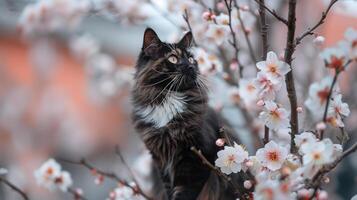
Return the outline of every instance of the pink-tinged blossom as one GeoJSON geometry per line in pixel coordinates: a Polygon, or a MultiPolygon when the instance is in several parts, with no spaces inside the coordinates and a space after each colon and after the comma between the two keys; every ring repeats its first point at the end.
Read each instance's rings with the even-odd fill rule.
{"type": "Polygon", "coordinates": [[[229,35],[229,27],[225,25],[209,24],[206,36],[211,40],[217,45],[219,46],[223,44],[224,41],[226,41],[229,35]]]}
{"type": "Polygon", "coordinates": [[[277,180],[270,180],[270,179],[265,181],[259,182],[258,183],[255,188],[254,195],[254,199],[257,200],[282,200],[291,199],[290,194],[290,188],[288,184],[288,183],[281,182],[281,183],[277,180]]]}
{"type": "Polygon", "coordinates": [[[349,107],[347,103],[342,102],[342,96],[343,95],[339,94],[335,96],[330,102],[328,110],[327,122],[336,127],[344,127],[344,124],[342,120],[343,117],[347,117],[350,113],[349,107]]]}
{"type": "Polygon", "coordinates": [[[223,150],[220,150],[217,154],[218,157],[216,161],[215,160],[215,165],[220,168],[221,171],[226,174],[236,173],[241,171],[242,169],[242,164],[247,158],[248,160],[248,152],[241,147],[240,145],[234,143],[234,147],[229,146],[225,146],[223,150]]]}
{"type": "Polygon", "coordinates": [[[344,47],[340,45],[341,46],[337,47],[327,48],[322,51],[320,55],[321,57],[324,61],[327,68],[329,68],[333,69],[337,71],[341,71],[345,68],[344,67],[348,60],[348,55],[347,55],[344,47]]]}
{"type": "Polygon", "coordinates": [[[258,94],[259,90],[257,86],[255,84],[254,80],[241,79],[239,82],[240,87],[239,88],[239,94],[241,98],[246,106],[255,105],[258,99],[258,94]]]}
{"type": "MultiPolygon", "coordinates": [[[[327,77],[325,78],[319,82],[314,82],[309,88],[309,94],[307,100],[305,101],[305,105],[315,116],[322,117],[321,115],[323,114],[326,103],[329,95],[330,89],[332,82],[332,77],[327,77]]],[[[335,87],[332,91],[331,98],[335,96],[337,88],[338,88],[336,85],[335,87]]]]}
{"type": "Polygon", "coordinates": [[[322,47],[325,41],[325,38],[324,37],[319,35],[320,36],[316,36],[313,41],[314,45],[316,45],[318,47],[322,47]]]}
{"type": "Polygon", "coordinates": [[[194,56],[197,61],[199,69],[202,74],[212,74],[218,71],[218,72],[222,71],[222,64],[217,57],[216,55],[210,54],[205,50],[201,48],[194,48],[193,51],[194,56]]]}
{"type": "Polygon", "coordinates": [[[257,158],[262,164],[264,166],[273,171],[277,170],[281,168],[288,154],[288,149],[285,147],[279,145],[273,141],[269,141],[264,147],[265,148],[258,149],[257,153],[256,154],[257,158]]]}
{"type": "Polygon", "coordinates": [[[266,101],[265,103],[264,110],[259,114],[259,118],[262,119],[267,127],[273,130],[277,130],[281,129],[288,128],[290,124],[289,123],[289,117],[288,119],[289,113],[285,109],[278,106],[275,102],[271,101],[266,101]]]}
{"type": "Polygon", "coordinates": [[[39,169],[34,172],[34,175],[38,184],[50,190],[53,190],[57,188],[61,189],[63,191],[67,191],[68,188],[72,185],[72,181],[71,177],[69,173],[61,170],[61,166],[53,159],[50,159],[44,163],[39,169]]]}
{"type": "Polygon", "coordinates": [[[256,64],[258,69],[262,71],[261,72],[265,73],[268,79],[274,83],[281,82],[284,80],[284,76],[291,70],[290,66],[286,63],[280,60],[279,59],[277,55],[273,52],[271,51],[267,53],[267,58],[265,61],[261,61],[256,64]]]}
{"type": "Polygon", "coordinates": [[[257,77],[254,81],[254,83],[259,90],[259,97],[260,99],[271,100],[275,99],[277,91],[279,91],[282,87],[282,82],[272,82],[267,76],[264,72],[258,72],[257,77]]]}
{"type": "Polygon", "coordinates": [[[55,183],[60,189],[61,190],[64,192],[66,192],[67,191],[69,187],[71,187],[73,183],[72,180],[71,175],[66,171],[62,171],[60,175],[59,176],[55,178],[55,183]]]}

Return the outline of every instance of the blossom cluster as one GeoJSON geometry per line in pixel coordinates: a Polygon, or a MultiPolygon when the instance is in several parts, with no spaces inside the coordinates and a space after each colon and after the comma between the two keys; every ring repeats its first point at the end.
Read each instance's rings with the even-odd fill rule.
{"type": "MultiPolygon", "coordinates": [[[[333,144],[330,139],[318,140],[312,132],[304,132],[296,136],[295,142],[299,150],[299,155],[289,153],[288,146],[279,145],[273,140],[269,141],[264,147],[257,150],[256,155],[252,156],[248,156],[248,152],[239,145],[235,144],[233,147],[229,146],[224,146],[224,148],[217,153],[218,157],[214,164],[224,173],[228,175],[232,173],[237,173],[241,171],[246,172],[248,171],[254,175],[254,180],[245,180],[244,185],[245,189],[250,189],[253,183],[255,184],[254,199],[277,199],[275,200],[310,198],[313,193],[313,189],[310,189],[306,183],[325,165],[333,162],[342,155],[342,146],[338,144],[333,144]]],[[[322,189],[318,194],[319,199],[327,195],[322,189]]]]}
{"type": "Polygon", "coordinates": [[[71,187],[73,183],[72,180],[71,176],[67,171],[63,171],[60,164],[58,163],[53,159],[49,159],[44,163],[34,172],[34,175],[38,184],[50,190],[60,189],[61,190],[65,192],[71,187]]]}

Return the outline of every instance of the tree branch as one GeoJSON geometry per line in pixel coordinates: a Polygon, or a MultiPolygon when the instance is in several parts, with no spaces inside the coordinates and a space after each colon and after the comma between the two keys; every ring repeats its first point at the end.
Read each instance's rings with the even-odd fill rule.
{"type": "Polygon", "coordinates": [[[6,185],[12,189],[12,190],[16,192],[25,200],[29,200],[29,198],[27,194],[18,187],[9,181],[5,178],[0,176],[0,182],[4,183],[6,185]]]}
{"type": "MultiPolygon", "coordinates": [[[[295,136],[298,132],[299,129],[298,126],[297,100],[294,79],[293,72],[293,68],[291,67],[291,72],[287,73],[285,81],[286,83],[287,90],[288,96],[290,103],[291,117],[290,115],[291,135],[291,143],[290,152],[294,153],[297,151],[294,140],[295,136]]],[[[295,44],[294,44],[296,24],[296,0],[289,0],[288,23],[288,28],[286,45],[284,58],[285,62],[291,66],[292,63],[292,56],[295,50],[295,44]]]]}
{"type": "Polygon", "coordinates": [[[234,6],[237,10],[237,16],[243,30],[243,32],[248,48],[250,56],[253,62],[256,63],[257,61],[252,45],[251,41],[249,37],[249,33],[248,33],[244,22],[241,16],[241,13],[240,8],[238,4],[237,0],[234,1],[234,6]]]}
{"type": "MultiPolygon", "coordinates": [[[[189,20],[189,15],[187,9],[185,9],[184,12],[184,14],[182,15],[185,21],[190,32],[193,34],[192,28],[189,20]]],[[[193,41],[194,46],[197,46],[197,43],[194,37],[193,38],[192,43],[193,41]]]]}
{"type": "Polygon", "coordinates": [[[325,165],[317,172],[311,180],[311,183],[308,185],[315,188],[320,184],[321,179],[325,174],[329,172],[333,169],[345,158],[349,155],[357,150],[357,142],[351,146],[351,147],[344,151],[342,155],[332,163],[325,165]]]}
{"type": "Polygon", "coordinates": [[[119,176],[112,172],[107,172],[99,169],[90,164],[89,162],[84,159],[82,159],[79,161],[74,161],[66,159],[59,158],[58,160],[66,163],[83,166],[84,167],[91,171],[93,171],[98,174],[113,180],[132,189],[134,192],[135,193],[139,194],[146,198],[148,200],[152,200],[152,198],[151,198],[144,193],[142,191],[139,187],[139,186],[136,182],[136,187],[135,187],[131,185],[125,180],[120,178],[119,176]]]}
{"type": "Polygon", "coordinates": [[[310,28],[306,31],[300,36],[296,38],[296,40],[295,45],[296,45],[300,44],[303,39],[307,36],[309,35],[313,35],[315,30],[321,25],[324,23],[327,16],[332,7],[338,0],[331,0],[327,8],[323,13],[322,11],[322,15],[320,19],[314,26],[310,28]]]}
{"type": "MultiPolygon", "coordinates": [[[[334,75],[333,80],[331,84],[327,98],[325,107],[323,117],[323,122],[326,123],[327,119],[328,110],[330,101],[333,91],[333,89],[335,85],[337,82],[338,77],[341,72],[340,70],[336,70],[334,75]]],[[[344,70],[352,61],[353,60],[348,60],[345,64],[343,68],[344,70]]],[[[320,140],[323,139],[324,131],[323,129],[320,134],[320,140]]]]}
{"type": "MultiPolygon", "coordinates": [[[[239,48],[237,43],[236,34],[233,29],[232,24],[232,6],[233,0],[229,0],[229,3],[228,0],[224,0],[226,7],[228,11],[229,20],[228,25],[230,29],[230,32],[232,37],[232,41],[229,41],[234,50],[234,58],[236,62],[239,62],[238,54],[239,52],[239,48]]],[[[242,78],[243,76],[243,66],[239,64],[239,77],[242,78]]]]}
{"type": "Polygon", "coordinates": [[[275,10],[272,10],[265,5],[266,4],[261,2],[263,1],[259,0],[254,0],[258,5],[266,10],[279,21],[288,26],[288,20],[287,20],[281,16],[277,14],[275,10]]]}

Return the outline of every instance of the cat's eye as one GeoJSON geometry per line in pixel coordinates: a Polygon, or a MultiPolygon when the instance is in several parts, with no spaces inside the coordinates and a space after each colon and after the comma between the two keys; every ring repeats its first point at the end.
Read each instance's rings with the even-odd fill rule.
{"type": "Polygon", "coordinates": [[[174,64],[175,64],[179,61],[178,60],[176,56],[170,56],[169,58],[168,56],[168,61],[174,64]]]}
{"type": "Polygon", "coordinates": [[[194,58],[193,57],[189,57],[188,60],[191,64],[194,64],[194,58]]]}

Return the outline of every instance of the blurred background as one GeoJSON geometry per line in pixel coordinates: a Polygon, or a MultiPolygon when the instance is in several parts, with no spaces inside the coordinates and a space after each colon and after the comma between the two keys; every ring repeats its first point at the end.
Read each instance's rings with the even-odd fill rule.
{"type": "MultiPolygon", "coordinates": [[[[73,28],[57,28],[48,32],[32,32],[23,15],[25,7],[36,2],[28,0],[0,0],[0,166],[9,170],[8,178],[22,188],[34,199],[71,199],[70,195],[59,192],[50,192],[36,185],[33,173],[48,157],[62,157],[78,160],[84,156],[100,169],[114,171],[130,181],[127,171],[114,151],[115,145],[119,145],[126,160],[140,174],[146,174],[149,161],[143,154],[145,149],[135,133],[130,118],[131,109],[130,90],[136,57],[141,49],[143,30],[149,26],[155,29],[162,40],[177,41],[184,32],[181,27],[186,25],[182,22],[182,8],[172,9],[176,5],[176,1],[164,0],[143,1],[111,0],[119,15],[95,9],[80,19],[80,23],[73,28]],[[129,10],[119,10],[125,7],[129,10]]],[[[232,99],[229,95],[229,87],[222,79],[222,74],[216,74],[209,79],[216,84],[211,84],[211,105],[222,113],[232,124],[250,151],[254,151],[253,139],[239,111],[232,107],[232,99]]],[[[319,50],[314,49],[311,44],[303,44],[296,52],[294,61],[299,104],[303,106],[303,99],[307,93],[308,87],[314,79],[325,76],[322,61],[318,59],[319,50]]],[[[330,13],[324,25],[319,28],[319,34],[327,38],[323,46],[332,46],[344,37],[345,30],[349,27],[357,28],[357,1],[342,0],[330,13]]],[[[328,189],[333,195],[330,199],[349,199],[357,190],[357,155],[351,155],[333,174],[328,189]]],[[[63,168],[71,172],[75,187],[81,187],[89,199],[107,199],[109,190],[116,186],[115,182],[105,181],[100,186],[94,183],[95,178],[84,168],[62,163],[63,168]]],[[[346,122],[346,130],[350,133],[351,141],[356,141],[357,125],[357,71],[355,66],[349,68],[339,79],[342,93],[352,112],[346,122]]],[[[297,32],[300,33],[319,19],[328,1],[318,0],[298,0],[298,10],[297,32]]],[[[269,17],[270,26],[269,33],[270,48],[279,53],[284,51],[286,28],[269,17]]],[[[267,4],[286,17],[286,0],[267,0],[267,4]]],[[[0,184],[0,199],[9,200],[21,199],[13,191],[0,184]]],[[[252,33],[253,47],[256,52],[260,52],[260,43],[259,34],[252,33]]],[[[256,3],[252,1],[241,1],[244,4],[256,10],[256,3]]],[[[253,20],[250,24],[252,32],[259,30],[257,22],[253,20]]],[[[302,128],[311,128],[311,122],[301,120],[302,128]]],[[[100,1],[92,1],[95,8],[101,8],[100,1]]],[[[311,43],[311,38],[305,43],[311,43]]]]}

